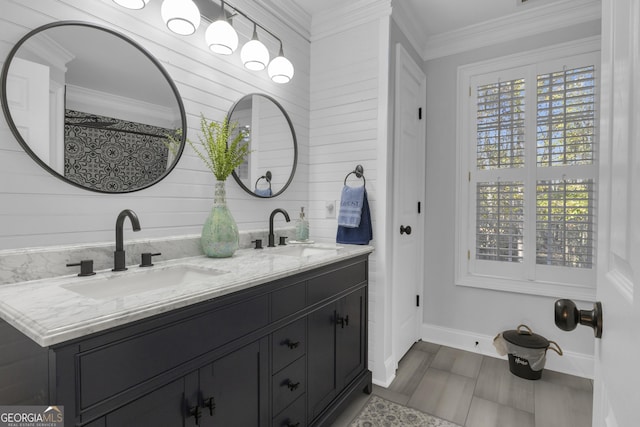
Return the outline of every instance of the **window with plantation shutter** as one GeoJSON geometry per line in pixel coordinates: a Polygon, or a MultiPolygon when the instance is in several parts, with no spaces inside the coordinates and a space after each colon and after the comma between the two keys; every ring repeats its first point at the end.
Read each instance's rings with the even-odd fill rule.
{"type": "Polygon", "coordinates": [[[582,268],[593,268],[594,264],[594,183],[592,179],[582,180],[538,181],[536,189],[536,260],[537,264],[582,268]]]}
{"type": "Polygon", "coordinates": [[[595,66],[591,66],[554,72],[537,76],[537,163],[538,167],[590,164],[594,163],[595,131],[595,66]]]}
{"type": "Polygon", "coordinates": [[[523,202],[524,188],[521,182],[494,182],[488,183],[477,183],[476,234],[476,257],[479,259],[512,262],[523,262],[523,235],[524,221],[523,202]]]}
{"type": "Polygon", "coordinates": [[[595,144],[596,128],[595,65],[564,69],[537,75],[536,163],[538,180],[536,190],[536,264],[592,269],[594,265],[595,227],[595,144]],[[551,178],[559,174],[555,169],[562,171],[562,179],[541,180],[540,178],[551,178]],[[567,176],[580,177],[567,180],[567,176]]]}
{"type": "Polygon", "coordinates": [[[554,49],[484,63],[462,67],[459,73],[459,131],[458,148],[459,172],[457,216],[458,222],[457,240],[457,284],[510,290],[543,295],[565,295],[559,289],[569,289],[569,296],[578,297],[591,294],[595,288],[597,201],[597,66],[600,57],[595,46],[587,43],[581,49],[554,49]]]}
{"type": "Polygon", "coordinates": [[[477,168],[482,169],[489,169],[509,167],[524,167],[524,116],[525,102],[524,79],[511,80],[513,81],[497,82],[477,87],[477,168]]]}

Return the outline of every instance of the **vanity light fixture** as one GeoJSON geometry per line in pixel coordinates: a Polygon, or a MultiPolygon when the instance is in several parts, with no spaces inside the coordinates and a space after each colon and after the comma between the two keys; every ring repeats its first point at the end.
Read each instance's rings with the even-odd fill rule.
{"type": "Polygon", "coordinates": [[[136,10],[143,9],[149,1],[150,0],[113,0],[115,3],[121,6],[129,9],[136,10]]]}
{"type": "Polygon", "coordinates": [[[257,25],[254,21],[254,30],[252,39],[244,45],[240,53],[241,59],[245,68],[255,71],[263,70],[269,62],[269,54],[268,50],[264,44],[258,40],[257,31],[257,25]]]}
{"type": "Polygon", "coordinates": [[[196,31],[200,23],[200,13],[198,8],[192,0],[164,0],[161,7],[161,15],[168,28],[173,32],[180,35],[191,35],[196,31]]]}
{"type": "MultiPolygon", "coordinates": [[[[241,48],[240,57],[245,68],[255,71],[266,69],[269,76],[275,83],[288,83],[294,75],[294,67],[290,60],[284,56],[282,40],[237,8],[227,3],[227,7],[233,9],[233,14],[228,16],[225,12],[225,1],[221,0],[221,9],[217,20],[213,21],[207,16],[201,16],[210,23],[205,33],[205,40],[207,45],[212,52],[225,55],[231,55],[238,47],[238,35],[229,20],[232,16],[241,15],[253,24],[253,37],[241,48]],[[265,45],[258,40],[257,27],[278,41],[280,46],[278,56],[270,61],[269,51],[265,45]]],[[[198,5],[192,0],[163,0],[161,7],[161,16],[166,25],[171,31],[180,35],[190,35],[195,33],[200,23],[201,17],[198,5]]],[[[112,0],[117,4],[130,9],[142,9],[150,0],[112,0]]]]}
{"type": "Polygon", "coordinates": [[[283,50],[282,43],[280,43],[280,48],[279,55],[271,61],[268,67],[268,75],[274,82],[279,83],[288,83],[293,76],[294,72],[294,68],[292,64],[284,55],[283,50]]]}
{"type": "Polygon", "coordinates": [[[237,33],[230,23],[227,20],[224,10],[224,0],[221,3],[221,11],[220,15],[216,21],[211,23],[207,29],[205,35],[205,40],[211,51],[219,54],[230,55],[237,49],[238,43],[238,37],[237,33]]]}

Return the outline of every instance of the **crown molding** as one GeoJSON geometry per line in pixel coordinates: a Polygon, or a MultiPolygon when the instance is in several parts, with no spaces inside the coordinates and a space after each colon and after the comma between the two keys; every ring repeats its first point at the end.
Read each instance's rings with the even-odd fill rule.
{"type": "MultiPolygon", "coordinates": [[[[469,26],[461,29],[432,36],[426,39],[425,48],[421,50],[424,61],[460,53],[471,50],[496,44],[511,39],[528,37],[578,24],[601,19],[601,0],[568,0],[567,1],[557,2],[469,26]]],[[[408,27],[408,31],[416,31],[415,28],[408,27]]],[[[416,25],[405,22],[404,25],[416,25]]]]}
{"type": "Polygon", "coordinates": [[[409,3],[405,1],[394,0],[392,4],[392,18],[397,25],[409,41],[416,52],[421,53],[425,51],[426,47],[427,36],[424,23],[421,22],[418,15],[414,13],[407,7],[409,3]]]}
{"type": "Polygon", "coordinates": [[[281,21],[286,26],[309,42],[311,39],[311,34],[310,32],[312,19],[310,15],[293,0],[257,0],[256,3],[260,5],[265,10],[281,21]]]}
{"type": "Polygon", "coordinates": [[[47,35],[43,33],[39,33],[38,37],[32,37],[29,39],[29,43],[24,43],[21,48],[28,51],[46,63],[42,65],[47,65],[64,73],[67,71],[67,64],[76,57],[73,54],[47,35]]]}
{"type": "Polygon", "coordinates": [[[336,8],[318,13],[312,17],[311,28],[311,42],[315,41],[343,32],[361,24],[384,17],[390,17],[392,12],[391,5],[391,0],[356,0],[343,3],[345,4],[336,8]]]}
{"type": "Polygon", "coordinates": [[[176,112],[172,109],[167,107],[88,88],[67,84],[66,87],[66,108],[72,109],[127,121],[135,122],[167,128],[172,128],[176,126],[176,112]]]}

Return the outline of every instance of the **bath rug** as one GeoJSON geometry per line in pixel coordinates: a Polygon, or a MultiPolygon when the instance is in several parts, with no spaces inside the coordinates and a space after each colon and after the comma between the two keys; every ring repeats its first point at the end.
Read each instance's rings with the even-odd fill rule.
{"type": "Polygon", "coordinates": [[[361,412],[350,425],[350,427],[455,427],[461,427],[459,425],[436,417],[402,405],[386,400],[374,395],[369,400],[361,412]]]}

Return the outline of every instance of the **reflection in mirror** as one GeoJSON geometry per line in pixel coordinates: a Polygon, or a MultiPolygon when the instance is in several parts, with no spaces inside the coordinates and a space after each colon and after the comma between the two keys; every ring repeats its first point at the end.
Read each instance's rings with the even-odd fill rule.
{"type": "Polygon", "coordinates": [[[3,68],[2,77],[3,92],[2,101],[4,113],[15,136],[28,153],[48,171],[74,185],[94,191],[112,193],[136,191],[154,184],[166,176],[174,167],[184,147],[185,112],[177,88],[159,62],[135,42],[112,30],[85,23],[68,21],[46,25],[30,32],[11,51],[3,68]],[[169,151],[165,136],[182,133],[182,145],[169,151]]]}
{"type": "Polygon", "coordinates": [[[239,100],[232,108],[229,114],[230,123],[237,123],[236,132],[241,132],[245,141],[249,144],[251,152],[243,164],[234,171],[233,176],[243,189],[254,196],[263,198],[274,197],[284,192],[292,180],[294,175],[297,163],[297,143],[295,133],[290,119],[284,108],[274,99],[264,94],[250,94],[239,100]]]}

